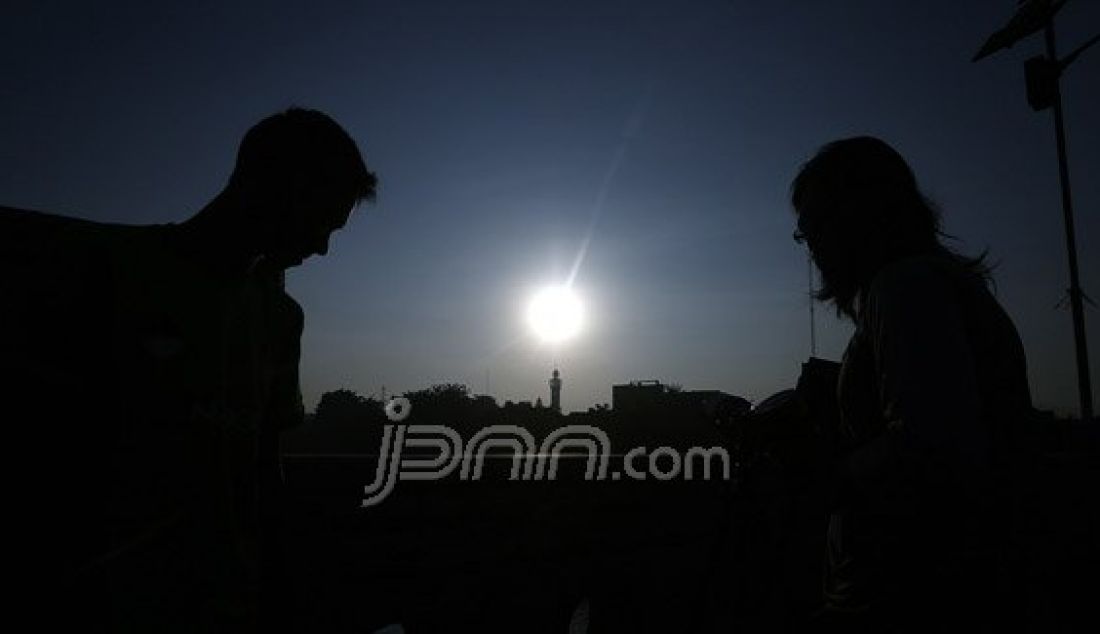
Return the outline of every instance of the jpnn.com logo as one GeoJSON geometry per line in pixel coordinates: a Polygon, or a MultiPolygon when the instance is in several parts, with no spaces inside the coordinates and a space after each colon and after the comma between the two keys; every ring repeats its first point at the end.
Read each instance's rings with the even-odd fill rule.
{"type": "MultiPolygon", "coordinates": [[[[730,457],[723,447],[692,447],[683,453],[665,445],[648,452],[647,447],[636,447],[623,454],[612,454],[609,436],[602,429],[588,425],[567,425],[554,430],[538,443],[529,431],[517,425],[493,425],[481,428],[466,442],[456,430],[444,425],[420,425],[388,424],[384,426],[382,445],[374,482],[366,486],[362,507],[368,507],[380,503],[393,492],[397,481],[436,480],[447,478],[458,470],[460,480],[480,480],[489,450],[510,450],[512,463],[509,480],[553,480],[557,478],[559,460],[565,450],[584,450],[586,458],[585,481],[620,480],[624,475],[630,480],[644,480],[651,476],[656,480],[695,479],[698,465],[703,480],[712,479],[712,460],[718,458],[722,480],[730,479],[730,457]],[[415,449],[428,448],[438,451],[438,455],[426,459],[401,456],[406,448],[415,449]],[[609,458],[614,455],[623,457],[623,472],[609,472],[609,458]],[[645,470],[636,467],[640,458],[647,458],[645,470]],[[657,461],[662,459],[666,466],[662,467],[657,461]]],[[[405,397],[396,397],[385,403],[385,414],[390,421],[398,423],[408,418],[413,407],[405,397]]]]}

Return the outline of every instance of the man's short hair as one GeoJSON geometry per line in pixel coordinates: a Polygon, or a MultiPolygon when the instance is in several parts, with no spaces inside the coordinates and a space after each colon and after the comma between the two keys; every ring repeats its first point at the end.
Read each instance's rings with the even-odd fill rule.
{"type": "Polygon", "coordinates": [[[295,107],[263,119],[247,132],[241,142],[230,184],[239,184],[243,181],[279,182],[293,174],[303,175],[308,179],[348,192],[357,201],[374,200],[377,177],[367,169],[355,141],[335,120],[320,111],[295,107]]]}

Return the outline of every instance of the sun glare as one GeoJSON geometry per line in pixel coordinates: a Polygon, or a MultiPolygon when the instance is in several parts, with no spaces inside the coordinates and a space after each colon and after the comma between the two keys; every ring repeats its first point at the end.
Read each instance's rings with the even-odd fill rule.
{"type": "Polygon", "coordinates": [[[583,311],[580,299],[566,286],[555,286],[542,289],[534,295],[528,307],[527,316],[529,325],[537,336],[545,343],[560,343],[576,335],[580,330],[583,320],[583,311]]]}

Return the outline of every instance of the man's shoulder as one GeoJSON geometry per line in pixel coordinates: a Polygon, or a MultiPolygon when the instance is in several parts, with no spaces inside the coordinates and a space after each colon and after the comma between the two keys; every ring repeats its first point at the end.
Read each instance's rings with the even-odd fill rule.
{"type": "Polygon", "coordinates": [[[0,207],[0,233],[2,237],[4,258],[14,264],[39,265],[50,259],[73,260],[90,257],[109,255],[113,250],[135,241],[158,234],[163,230],[163,225],[132,225],[104,222],[46,212],[8,207],[0,207]]]}
{"type": "Polygon", "coordinates": [[[80,218],[38,211],[8,207],[0,207],[0,234],[3,238],[3,252],[6,260],[11,259],[12,263],[29,262],[45,256],[55,256],[64,249],[82,251],[94,238],[107,235],[111,230],[111,225],[80,218]]]}
{"type": "Polygon", "coordinates": [[[129,236],[134,228],[31,210],[2,207],[0,211],[0,263],[5,287],[11,292],[19,291],[26,294],[29,302],[32,298],[49,303],[66,298],[87,298],[110,275],[114,250],[113,245],[129,236]]]}

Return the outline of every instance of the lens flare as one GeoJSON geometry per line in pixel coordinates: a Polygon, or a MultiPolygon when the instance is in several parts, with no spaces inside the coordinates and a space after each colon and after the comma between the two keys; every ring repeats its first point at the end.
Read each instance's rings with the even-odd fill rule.
{"type": "Polygon", "coordinates": [[[574,336],[580,331],[583,321],[583,311],[581,301],[572,290],[564,286],[555,286],[542,289],[534,295],[528,307],[527,315],[528,323],[536,335],[545,343],[560,343],[574,336]]]}

